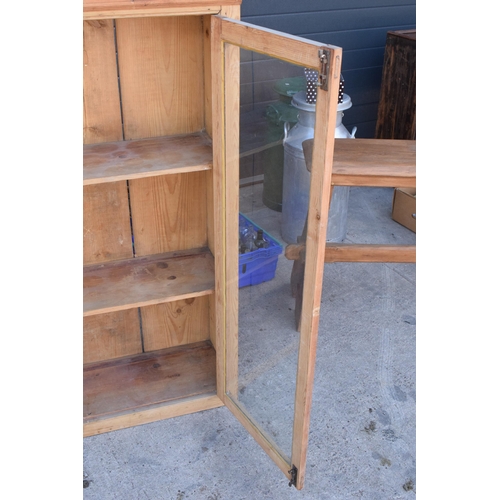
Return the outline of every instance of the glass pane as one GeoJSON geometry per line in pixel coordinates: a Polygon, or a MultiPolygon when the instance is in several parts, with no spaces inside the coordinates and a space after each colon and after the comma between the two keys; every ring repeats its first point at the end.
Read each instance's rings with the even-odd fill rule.
{"type": "MultiPolygon", "coordinates": [[[[238,251],[238,255],[228,259],[227,280],[234,282],[237,278],[238,286],[228,287],[228,294],[237,294],[237,360],[231,373],[237,372],[237,384],[227,384],[228,395],[254,422],[290,463],[299,339],[295,318],[295,300],[292,295],[291,278],[293,262],[285,259],[284,252],[287,243],[297,243],[303,232],[307,213],[310,181],[302,150],[302,142],[313,137],[315,117],[315,98],[317,75],[305,68],[226,44],[226,51],[239,50],[239,95],[232,94],[228,86],[234,86],[235,80],[226,67],[226,100],[228,111],[237,101],[239,109],[239,134],[225,130],[229,149],[237,147],[231,142],[238,140],[239,160],[232,162],[228,155],[226,162],[228,169],[237,169],[238,182],[226,189],[239,189],[238,202],[228,209],[228,254],[238,251]],[[230,242],[237,242],[238,249],[230,248],[230,242]],[[234,208],[239,214],[230,213],[234,208]],[[308,77],[314,83],[308,84],[308,77]]],[[[228,116],[225,127],[235,127],[228,116]]]]}

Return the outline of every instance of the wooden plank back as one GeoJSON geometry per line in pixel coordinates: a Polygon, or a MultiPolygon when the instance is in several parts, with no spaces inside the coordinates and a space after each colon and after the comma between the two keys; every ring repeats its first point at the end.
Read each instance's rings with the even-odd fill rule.
{"type": "MultiPolygon", "coordinates": [[[[84,39],[83,70],[84,114],[83,140],[84,144],[122,140],[122,126],[113,21],[85,21],[83,25],[84,39]]],[[[125,181],[101,187],[84,187],[84,263],[87,264],[130,257],[132,256],[131,234],[128,210],[128,195],[125,181]]]]}
{"type": "Polygon", "coordinates": [[[127,356],[142,352],[142,348],[140,335],[138,334],[140,329],[138,312],[136,308],[123,311],[106,314],[87,317],[83,317],[84,330],[85,334],[83,340],[83,358],[84,364],[127,356]]]}
{"type": "MultiPolygon", "coordinates": [[[[109,20],[83,22],[83,119],[83,144],[91,144],[122,140],[122,126],[114,29],[114,22],[109,20]]],[[[83,210],[83,248],[84,264],[89,264],[133,257],[127,186],[125,181],[84,187],[83,210]]],[[[142,351],[138,312],[136,308],[126,312],[114,313],[83,319],[83,357],[85,363],[134,354],[142,351]]]]}
{"type": "Polygon", "coordinates": [[[207,201],[206,188],[208,172],[202,171],[185,174],[168,175],[161,177],[146,178],[130,181],[130,200],[134,238],[136,256],[140,256],[207,246],[207,201]]]}
{"type": "Polygon", "coordinates": [[[145,352],[167,348],[179,345],[195,343],[210,338],[210,326],[206,319],[209,313],[209,301],[211,296],[199,296],[171,302],[158,306],[141,308],[141,316],[143,328],[152,333],[144,338],[144,348],[145,352]]]}
{"type": "Polygon", "coordinates": [[[117,73],[116,54],[114,36],[114,24],[112,20],[102,20],[98,21],[84,21],[83,26],[83,92],[84,144],[122,140],[122,127],[119,90],[117,73]]]}
{"type": "Polygon", "coordinates": [[[128,258],[133,257],[127,186],[125,181],[121,181],[102,185],[84,186],[83,234],[84,252],[84,264],[90,264],[128,258]]]}
{"type": "MultiPolygon", "coordinates": [[[[204,98],[203,79],[199,76],[203,69],[203,27],[202,18],[197,16],[116,19],[116,28],[124,133],[124,139],[129,140],[198,132],[204,128],[204,98]]],[[[207,171],[129,180],[130,203],[135,255],[142,256],[199,247],[207,245],[207,171]]],[[[153,306],[148,308],[146,321],[142,325],[144,346],[157,345],[157,325],[176,325],[175,310],[162,306],[153,306]]],[[[195,324],[209,323],[208,308],[199,308],[192,311],[200,316],[192,319],[195,324]]],[[[173,334],[172,339],[188,339],[189,335],[173,334]]]]}
{"type": "Polygon", "coordinates": [[[196,16],[125,19],[116,20],[116,31],[125,140],[187,133],[200,131],[204,125],[203,78],[199,77],[203,69],[203,38],[201,18],[196,16]]]}

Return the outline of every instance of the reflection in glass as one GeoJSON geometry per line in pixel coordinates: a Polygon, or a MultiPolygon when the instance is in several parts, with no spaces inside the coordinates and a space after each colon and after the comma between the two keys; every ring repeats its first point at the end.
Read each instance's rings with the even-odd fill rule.
{"type": "Polygon", "coordinates": [[[302,236],[309,198],[309,178],[300,144],[313,136],[315,109],[315,97],[308,90],[305,68],[240,49],[240,80],[239,187],[238,228],[231,229],[239,232],[238,243],[239,263],[237,366],[238,384],[228,384],[228,394],[279,448],[285,457],[291,456],[293,422],[299,338],[294,315],[295,300],[292,296],[290,280],[293,262],[285,259],[284,250],[288,243],[295,243],[302,236]]]}

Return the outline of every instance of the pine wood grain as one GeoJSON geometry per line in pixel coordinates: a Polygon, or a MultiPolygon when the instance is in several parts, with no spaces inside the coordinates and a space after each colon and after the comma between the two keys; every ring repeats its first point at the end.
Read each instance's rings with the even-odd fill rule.
{"type": "Polygon", "coordinates": [[[342,53],[342,48],[329,47],[331,63],[328,69],[328,91],[318,90],[316,111],[315,138],[316,145],[312,159],[310,197],[307,224],[306,254],[301,317],[300,322],[300,340],[298,360],[292,447],[292,464],[297,467],[296,488],[300,490],[304,485],[309,434],[318,329],[323,277],[325,249],[331,186],[331,167],[335,144],[334,133],[336,122],[338,94],[342,53]]]}
{"type": "Polygon", "coordinates": [[[323,47],[325,44],[309,40],[296,36],[283,33],[268,29],[257,27],[251,24],[240,21],[231,21],[231,23],[226,23],[222,24],[222,31],[221,35],[223,40],[241,47],[250,50],[271,56],[293,64],[300,65],[308,68],[320,70],[321,66],[317,51],[311,49],[323,47]]]}
{"type": "Polygon", "coordinates": [[[128,258],[133,256],[128,197],[126,181],[103,185],[85,186],[83,200],[83,248],[84,264],[88,264],[128,258]]]}
{"type": "MultiPolygon", "coordinates": [[[[204,82],[205,116],[205,128],[209,136],[212,137],[212,73],[211,38],[211,15],[203,16],[203,31],[204,69],[204,82]]],[[[228,3],[226,6],[221,4],[220,8],[219,15],[233,19],[240,19],[240,2],[228,3]]]]}
{"type": "Polygon", "coordinates": [[[224,109],[224,118],[225,190],[224,194],[225,208],[225,273],[226,301],[225,305],[226,325],[226,367],[226,392],[237,400],[238,394],[238,334],[239,312],[239,278],[238,274],[239,266],[239,188],[239,153],[240,131],[240,48],[234,45],[225,43],[224,48],[224,77],[223,84],[225,104],[224,109]]]}
{"type": "MultiPolygon", "coordinates": [[[[382,262],[405,263],[412,263],[416,262],[416,247],[413,245],[391,245],[369,244],[327,243],[325,249],[325,263],[342,262],[382,262]]],[[[285,257],[290,260],[299,260],[305,247],[304,245],[296,244],[286,246],[285,253],[285,257]]]]}
{"type": "Polygon", "coordinates": [[[194,133],[194,134],[104,143],[84,146],[83,161],[84,168],[83,175],[85,185],[179,173],[207,170],[212,169],[212,154],[211,141],[205,133],[194,133]]]}
{"type": "Polygon", "coordinates": [[[209,172],[193,172],[186,174],[180,174],[131,180],[129,185],[130,189],[130,199],[136,255],[140,256],[207,246],[207,179],[209,172]]]}
{"type": "Polygon", "coordinates": [[[84,422],[143,409],[156,405],[204,394],[215,394],[215,352],[209,341],[185,346],[108,361],[89,364],[84,367],[84,401],[83,410],[84,422]]]}
{"type": "Polygon", "coordinates": [[[88,266],[84,266],[84,275],[83,279],[84,289],[84,316],[88,316],[132,308],[131,307],[158,304],[176,300],[187,299],[212,293],[214,288],[214,277],[213,258],[208,249],[200,249],[183,252],[176,252],[88,266]]]}
{"type": "MultiPolygon", "coordinates": [[[[99,21],[83,22],[83,144],[92,144],[119,141],[123,138],[114,29],[114,21],[99,21]]],[[[83,186],[83,250],[84,264],[91,264],[129,258],[133,256],[127,184],[123,181],[97,186],[83,186]]],[[[133,354],[142,350],[137,308],[129,311],[108,314],[83,319],[83,357],[85,363],[104,359],[133,354]]]]}
{"type": "Polygon", "coordinates": [[[203,72],[204,94],[204,124],[206,132],[212,138],[212,69],[211,46],[211,20],[212,16],[208,15],[202,17],[203,29],[203,72]]]}
{"type": "Polygon", "coordinates": [[[118,80],[114,34],[114,25],[112,20],[103,20],[101,21],[84,21],[83,26],[83,132],[85,144],[112,141],[122,140],[122,129],[118,80]]]}
{"type": "MultiPolygon", "coordinates": [[[[122,140],[122,132],[113,21],[93,21],[83,23],[84,40],[83,51],[84,133],[84,144],[122,140]]],[[[128,194],[125,182],[94,188],[84,188],[84,217],[83,226],[84,264],[130,257],[132,253],[130,225],[128,210],[128,194]]]]}
{"type": "MultiPolygon", "coordinates": [[[[221,206],[224,214],[224,244],[221,261],[225,268],[216,274],[221,283],[223,296],[221,302],[226,314],[220,318],[225,341],[224,370],[217,368],[225,377],[223,399],[225,403],[271,458],[289,478],[291,465],[265,433],[253,422],[251,416],[238,404],[237,383],[238,335],[237,264],[238,191],[239,149],[239,125],[236,121],[239,105],[239,60],[230,45],[239,45],[247,49],[269,54],[283,60],[313,68],[319,68],[318,45],[295,37],[279,36],[271,30],[261,29],[237,22],[214,18],[212,22],[212,86],[214,95],[213,122],[214,175],[221,175],[220,186],[223,193],[221,206]]],[[[307,235],[308,243],[307,276],[304,285],[309,297],[305,302],[301,333],[293,438],[292,463],[299,468],[297,488],[302,489],[308,436],[317,331],[318,327],[322,277],[331,176],[331,163],[340,72],[341,50],[329,47],[333,56],[330,68],[330,92],[318,99],[320,110],[315,133],[320,144],[319,153],[315,159],[315,172],[311,176],[311,219],[307,235]]]]}
{"type": "MultiPolygon", "coordinates": [[[[197,7],[216,4],[220,6],[225,5],[237,5],[241,4],[241,0],[218,0],[214,2],[213,0],[142,0],[141,5],[143,7],[150,6],[163,7],[166,9],[172,7],[180,7],[182,8],[197,7]]],[[[133,8],[131,4],[131,0],[83,0],[83,10],[85,11],[91,8],[102,10],[108,7],[113,7],[122,6],[125,8],[133,8]]]]}
{"type": "Polygon", "coordinates": [[[87,317],[83,319],[83,359],[84,363],[88,363],[137,354],[142,352],[142,346],[138,313],[137,309],[130,309],[113,313],[87,317]]]}
{"type": "Polygon", "coordinates": [[[83,5],[83,9],[84,19],[121,18],[129,17],[187,15],[212,14],[220,13],[222,9],[232,6],[239,6],[242,0],[221,0],[217,1],[211,0],[146,0],[136,3],[129,0],[84,0],[83,5]]]}
{"type": "MultiPolygon", "coordinates": [[[[410,140],[375,139],[337,139],[335,145],[335,156],[333,162],[331,183],[338,186],[392,187],[414,187],[416,182],[416,141],[410,140]]],[[[313,140],[309,139],[303,143],[303,147],[306,164],[309,165],[312,160],[312,146],[313,140]]]]}
{"type": "Polygon", "coordinates": [[[138,6],[130,8],[109,8],[101,10],[97,10],[89,9],[83,13],[84,20],[120,19],[149,17],[186,16],[191,16],[210,15],[217,14],[220,10],[220,5],[209,5],[197,7],[172,7],[166,8],[162,7],[148,6],[144,7],[138,6]]]}
{"type": "Polygon", "coordinates": [[[141,315],[145,352],[174,347],[179,345],[188,344],[210,339],[209,296],[199,296],[171,302],[153,307],[141,307],[141,315]]]}
{"type": "Polygon", "coordinates": [[[108,416],[94,420],[84,422],[84,437],[100,434],[116,430],[153,422],[219,407],[224,405],[220,398],[214,393],[207,393],[199,395],[172,400],[165,403],[161,403],[147,406],[147,409],[143,409],[112,416],[108,416]]]}
{"type": "Polygon", "coordinates": [[[225,341],[226,333],[225,318],[226,296],[225,273],[226,247],[224,239],[225,229],[225,209],[224,186],[225,179],[224,156],[224,115],[223,66],[223,45],[221,41],[221,20],[211,16],[211,72],[212,106],[213,161],[212,180],[212,193],[210,202],[213,203],[213,212],[218,215],[213,219],[213,237],[211,243],[215,261],[215,293],[212,302],[211,300],[213,320],[212,324],[215,329],[216,350],[218,354],[217,359],[217,393],[220,399],[224,402],[226,398],[226,382],[225,367],[226,350],[225,341]],[[216,239],[215,235],[220,235],[216,239]]]}
{"type": "MultiPolygon", "coordinates": [[[[176,17],[153,17],[116,20],[116,30],[121,87],[124,133],[125,140],[157,137],[198,132],[204,128],[204,98],[203,79],[199,76],[203,70],[203,29],[201,16],[182,16],[176,17]]],[[[129,180],[131,213],[136,255],[141,256],[207,245],[206,175],[202,172],[129,180]]],[[[158,309],[159,323],[164,314],[158,309]]]]}
{"type": "Polygon", "coordinates": [[[120,73],[124,131],[124,138],[128,140],[189,133],[202,130],[204,126],[204,113],[203,80],[200,76],[203,68],[203,43],[202,20],[196,16],[182,16],[178,17],[123,19],[116,20],[116,32],[120,73]]]}

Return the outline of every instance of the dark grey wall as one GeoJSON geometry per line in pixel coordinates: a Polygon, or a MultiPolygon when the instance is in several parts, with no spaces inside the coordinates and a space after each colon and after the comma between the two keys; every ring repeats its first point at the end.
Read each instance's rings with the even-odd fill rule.
{"type": "Polygon", "coordinates": [[[381,83],[385,44],[387,31],[416,28],[416,0],[243,0],[241,11],[243,21],[321,42],[343,47],[342,75],[345,81],[345,93],[351,97],[354,106],[345,112],[343,122],[350,132],[353,126],[358,126],[356,137],[367,138],[374,137],[381,83]]]}

